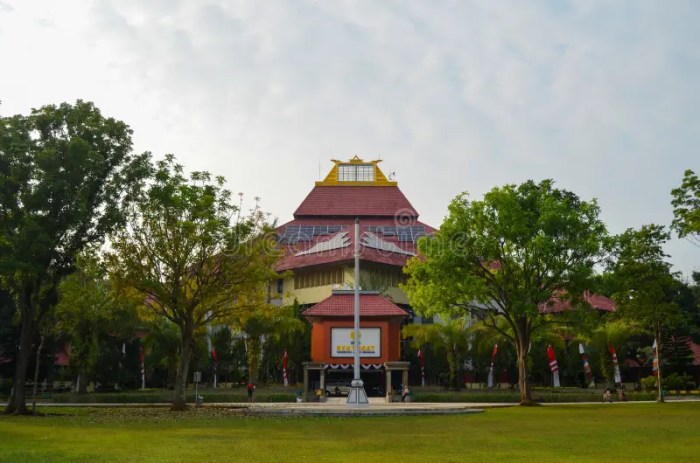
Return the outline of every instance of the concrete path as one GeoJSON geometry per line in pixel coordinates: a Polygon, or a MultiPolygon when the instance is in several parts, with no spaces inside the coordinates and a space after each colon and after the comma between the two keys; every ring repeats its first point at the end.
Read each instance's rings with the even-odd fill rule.
{"type": "MultiPolygon", "coordinates": [[[[369,398],[370,405],[366,407],[347,407],[345,398],[329,398],[326,402],[296,403],[204,403],[203,408],[214,408],[218,407],[236,410],[243,414],[261,416],[385,416],[408,415],[446,415],[480,413],[487,409],[518,406],[518,403],[425,403],[421,402],[403,403],[386,403],[383,398],[369,398]]],[[[36,406],[45,407],[115,408],[168,408],[170,403],[103,403],[99,404],[95,403],[74,404],[70,403],[48,403],[38,402],[36,406]]],[[[542,405],[551,407],[560,406],[573,406],[600,405],[602,402],[571,402],[567,403],[547,403],[542,405]]],[[[634,402],[615,402],[605,405],[616,406],[624,406],[633,404],[656,403],[652,401],[638,401],[634,402]]],[[[668,398],[666,402],[700,402],[700,399],[690,398],[668,398]]]]}

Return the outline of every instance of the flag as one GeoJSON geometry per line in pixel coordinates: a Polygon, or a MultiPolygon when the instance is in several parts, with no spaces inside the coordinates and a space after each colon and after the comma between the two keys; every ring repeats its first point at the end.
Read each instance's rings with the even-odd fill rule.
{"type": "Polygon", "coordinates": [[[608,344],[608,349],[611,355],[614,369],[614,380],[615,384],[622,384],[620,369],[618,359],[615,348],[612,344],[608,344]]]}
{"type": "Polygon", "coordinates": [[[549,359],[549,364],[553,377],[553,383],[554,387],[560,387],[560,382],[558,370],[558,363],[556,359],[555,353],[551,345],[548,345],[547,350],[547,355],[549,359]]]}
{"type": "Polygon", "coordinates": [[[595,387],[595,384],[593,376],[583,344],[579,342],[579,350],[583,364],[585,375],[590,387],[595,387]]]}
{"type": "Polygon", "coordinates": [[[656,377],[658,376],[659,365],[658,358],[658,349],[656,340],[655,338],[652,348],[653,358],[652,371],[652,375],[656,377]]]}
{"type": "Polygon", "coordinates": [[[282,359],[283,373],[283,377],[284,387],[288,387],[287,367],[288,363],[288,355],[286,350],[285,348],[284,354],[282,359]]]}
{"type": "Polygon", "coordinates": [[[139,353],[140,357],[141,377],[141,382],[142,384],[141,389],[145,389],[145,360],[143,346],[140,346],[140,350],[139,353]]]}
{"type": "Polygon", "coordinates": [[[421,366],[421,386],[425,386],[425,363],[424,356],[421,350],[419,348],[417,355],[418,358],[421,366]]]}
{"type": "Polygon", "coordinates": [[[497,344],[495,344],[492,352],[491,361],[490,367],[488,375],[487,384],[488,388],[492,388],[494,385],[493,373],[494,365],[494,360],[498,350],[498,348],[497,344]]]}
{"type": "Polygon", "coordinates": [[[217,354],[216,349],[213,345],[210,352],[212,361],[213,377],[213,387],[216,388],[217,386],[217,376],[218,358],[217,354]]]}

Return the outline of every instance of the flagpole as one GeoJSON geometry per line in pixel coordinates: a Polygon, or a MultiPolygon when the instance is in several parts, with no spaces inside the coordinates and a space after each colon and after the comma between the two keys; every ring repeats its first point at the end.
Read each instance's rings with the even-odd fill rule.
{"type": "Polygon", "coordinates": [[[359,290],[360,282],[360,225],[359,218],[356,218],[354,230],[355,240],[355,248],[354,256],[355,260],[354,277],[354,370],[354,378],[351,384],[351,389],[347,401],[347,406],[368,406],[369,402],[360,375],[360,352],[361,344],[360,321],[360,294],[359,290]]]}

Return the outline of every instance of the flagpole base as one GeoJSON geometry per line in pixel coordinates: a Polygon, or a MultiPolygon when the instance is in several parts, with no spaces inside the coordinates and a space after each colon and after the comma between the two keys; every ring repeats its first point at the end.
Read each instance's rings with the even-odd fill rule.
{"type": "Polygon", "coordinates": [[[348,407],[365,407],[369,406],[368,398],[365,390],[363,386],[363,380],[353,380],[351,383],[351,389],[348,395],[347,401],[346,403],[348,407]]]}

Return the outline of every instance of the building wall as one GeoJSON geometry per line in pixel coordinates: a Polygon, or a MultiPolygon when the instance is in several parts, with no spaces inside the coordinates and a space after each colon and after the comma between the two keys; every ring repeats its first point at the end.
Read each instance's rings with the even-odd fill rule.
{"type": "MultiPolygon", "coordinates": [[[[313,323],[312,327],[311,342],[311,358],[313,362],[330,363],[353,363],[353,357],[331,357],[331,328],[337,327],[350,328],[354,327],[352,319],[347,320],[329,320],[313,323]]],[[[361,320],[361,328],[381,328],[381,357],[361,358],[361,363],[366,364],[374,364],[400,360],[400,321],[388,320],[361,320]]]]}
{"type": "MultiPolygon", "coordinates": [[[[344,265],[342,269],[343,274],[341,279],[343,283],[322,284],[318,286],[299,288],[300,284],[295,284],[294,276],[283,281],[282,294],[277,293],[277,283],[274,283],[272,289],[273,299],[281,298],[280,304],[285,305],[292,305],[295,299],[302,305],[318,303],[331,295],[333,289],[339,289],[345,284],[349,289],[354,287],[354,266],[344,265]]],[[[386,295],[390,297],[395,304],[409,304],[408,298],[404,292],[396,286],[389,286],[386,290],[386,295]]],[[[391,267],[388,266],[382,266],[374,264],[364,264],[360,271],[382,273],[391,267]]],[[[309,269],[304,272],[315,271],[322,272],[326,271],[333,272],[338,266],[334,267],[322,267],[315,269],[309,269]]],[[[400,275],[401,269],[395,267],[391,270],[400,275]]],[[[394,277],[392,283],[398,280],[394,277]]]]}

